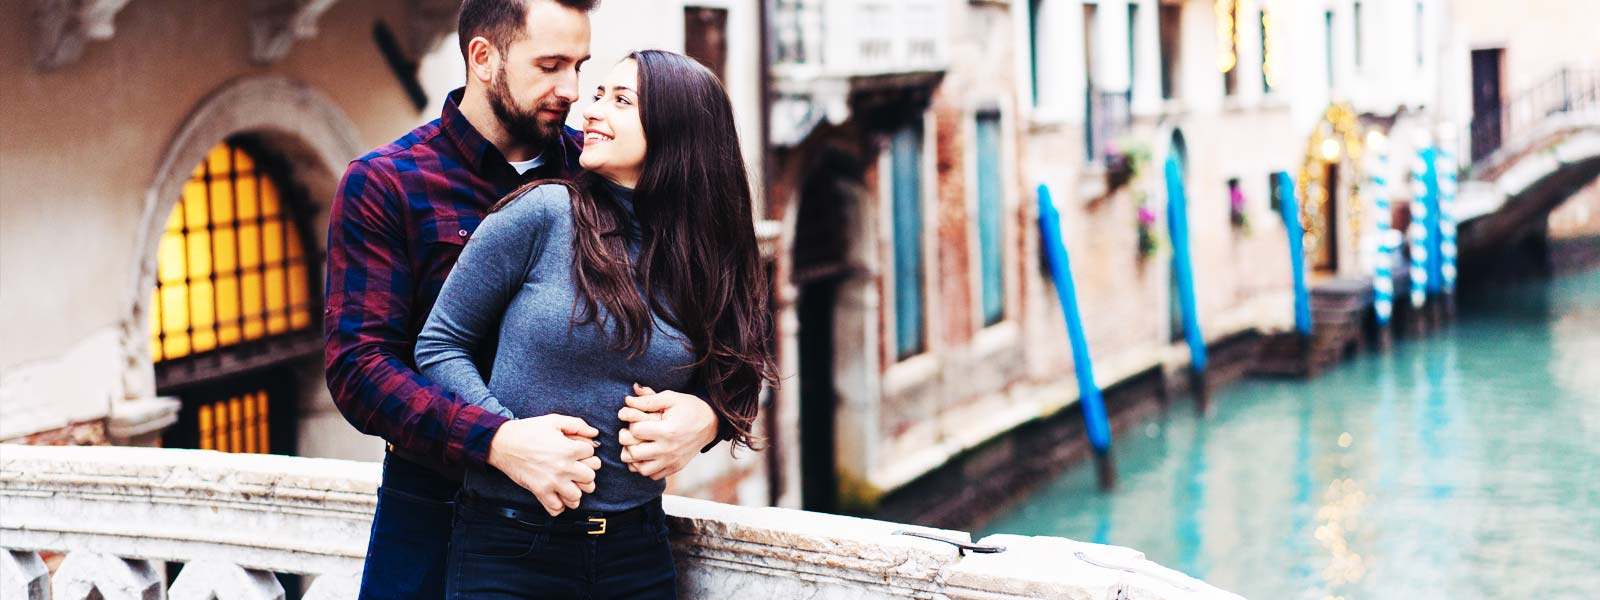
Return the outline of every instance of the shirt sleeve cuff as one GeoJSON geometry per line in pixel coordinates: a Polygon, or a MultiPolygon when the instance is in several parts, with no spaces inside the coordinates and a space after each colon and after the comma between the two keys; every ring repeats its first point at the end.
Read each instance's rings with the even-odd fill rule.
{"type": "Polygon", "coordinates": [[[487,411],[475,406],[465,405],[458,411],[452,423],[446,457],[447,461],[476,468],[481,468],[487,465],[492,440],[501,425],[508,421],[506,417],[487,411]]]}
{"type": "Polygon", "coordinates": [[[718,430],[715,438],[701,449],[700,453],[706,453],[722,442],[733,438],[732,429],[727,422],[719,417],[718,420],[718,430]]]}

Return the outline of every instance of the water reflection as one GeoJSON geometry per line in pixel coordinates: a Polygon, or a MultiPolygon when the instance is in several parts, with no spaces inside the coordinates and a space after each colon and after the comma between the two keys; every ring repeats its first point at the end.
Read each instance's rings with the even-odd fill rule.
{"type": "Polygon", "coordinates": [[[1397,343],[1392,353],[1359,357],[1312,382],[1248,381],[1214,395],[1216,413],[1201,420],[1185,405],[1118,439],[1119,488],[1109,493],[1097,492],[1092,467],[1072,468],[987,531],[1058,535],[1138,548],[1155,560],[1253,598],[1468,598],[1593,597],[1600,588],[1600,393],[1600,271],[1499,293],[1462,304],[1460,321],[1448,331],[1425,340],[1397,343]]]}

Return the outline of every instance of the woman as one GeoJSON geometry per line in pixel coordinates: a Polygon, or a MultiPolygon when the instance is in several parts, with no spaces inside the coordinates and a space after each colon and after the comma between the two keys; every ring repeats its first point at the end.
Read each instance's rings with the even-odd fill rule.
{"type": "Polygon", "coordinates": [[[548,509],[533,494],[494,469],[468,472],[459,502],[447,573],[449,598],[673,598],[675,575],[660,504],[665,482],[637,473],[624,455],[632,437],[620,417],[626,395],[688,389],[707,401],[733,442],[750,447],[758,394],[774,372],[766,341],[770,324],[751,214],[751,197],[727,94],[713,73],[686,56],[662,51],[640,51],[614,67],[585,113],[585,146],[579,162],[588,171],[574,182],[533,182],[502,200],[476,231],[443,288],[417,343],[417,361],[424,375],[471,402],[512,418],[557,414],[578,418],[596,429],[594,455],[581,461],[559,505],[548,509]],[[485,383],[474,363],[497,337],[491,378],[485,383]]]}

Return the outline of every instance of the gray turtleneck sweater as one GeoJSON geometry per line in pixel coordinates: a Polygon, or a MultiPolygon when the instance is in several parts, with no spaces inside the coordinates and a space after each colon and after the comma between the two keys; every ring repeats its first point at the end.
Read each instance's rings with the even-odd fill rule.
{"type": "MultiPolygon", "coordinates": [[[[583,497],[580,510],[611,511],[631,509],[663,494],[664,483],[630,472],[620,460],[618,433],[627,424],[616,417],[634,382],[659,390],[690,391],[694,355],[683,335],[657,318],[648,350],[635,360],[612,348],[611,330],[594,323],[577,326],[570,324],[577,292],[572,278],[574,236],[569,189],[554,184],[535,187],[486,218],[473,234],[442,289],[416,344],[416,361],[423,375],[469,402],[509,418],[532,417],[555,413],[580,418],[600,431],[597,453],[604,466],[597,472],[596,491],[583,497]],[[486,355],[480,346],[491,342],[499,333],[489,380],[485,383],[472,357],[486,355]]],[[[533,495],[490,466],[481,470],[469,469],[463,487],[483,497],[526,505],[537,505],[533,495]]],[[[611,194],[632,214],[631,190],[609,185],[611,194]]],[[[637,257],[637,240],[629,240],[630,255],[637,257]]]]}

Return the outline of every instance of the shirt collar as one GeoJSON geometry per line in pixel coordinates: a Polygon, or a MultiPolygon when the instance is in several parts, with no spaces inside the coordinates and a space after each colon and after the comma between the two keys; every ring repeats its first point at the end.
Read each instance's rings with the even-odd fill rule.
{"type": "Polygon", "coordinates": [[[464,87],[450,92],[446,97],[441,117],[441,129],[466,159],[466,163],[481,174],[485,173],[485,168],[493,168],[491,160],[509,168],[508,162],[495,146],[482,136],[461,111],[459,103],[464,94],[464,87]]]}
{"type": "Polygon", "coordinates": [[[542,154],[543,164],[539,167],[529,171],[527,176],[519,176],[502,153],[477,130],[461,111],[459,105],[464,93],[465,87],[450,92],[446,97],[441,117],[441,129],[465,158],[469,166],[482,176],[503,175],[518,179],[527,179],[537,175],[541,177],[568,177],[577,172],[576,158],[581,148],[581,141],[566,128],[548,142],[542,154]],[[558,169],[552,174],[551,168],[558,169]]]}

